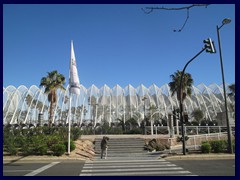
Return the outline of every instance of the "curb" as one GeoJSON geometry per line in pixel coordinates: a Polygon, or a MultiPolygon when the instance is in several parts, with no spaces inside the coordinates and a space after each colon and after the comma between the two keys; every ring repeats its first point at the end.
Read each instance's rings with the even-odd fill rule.
{"type": "Polygon", "coordinates": [[[221,155],[184,155],[168,156],[163,159],[174,160],[194,160],[192,159],[197,160],[195,159],[202,160],[217,159],[235,159],[235,155],[225,155],[219,154],[221,155]]]}
{"type": "Polygon", "coordinates": [[[14,162],[27,161],[49,161],[56,160],[54,161],[63,160],[74,160],[85,161],[89,159],[85,159],[78,157],[40,157],[42,156],[37,157],[33,157],[29,156],[30,157],[3,157],[3,163],[10,163],[14,162]]]}

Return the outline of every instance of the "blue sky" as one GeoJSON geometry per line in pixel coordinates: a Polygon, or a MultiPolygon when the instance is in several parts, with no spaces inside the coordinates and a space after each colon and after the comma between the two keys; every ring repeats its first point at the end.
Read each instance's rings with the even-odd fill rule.
{"type": "MultiPolygon", "coordinates": [[[[124,87],[130,84],[135,87],[142,84],[148,87],[154,83],[159,87],[171,81],[170,76],[177,70],[181,70],[187,62],[201,50],[204,45],[203,40],[209,37],[215,41],[217,52],[218,48],[216,25],[221,25],[223,18],[229,18],[233,21],[220,29],[225,76],[225,82],[229,84],[235,83],[235,5],[222,4],[213,4],[206,7],[195,7],[190,10],[190,17],[182,32],[173,32],[173,30],[181,28],[186,18],[186,11],[155,11],[149,15],[142,12],[141,8],[152,6],[179,7],[186,5],[174,4],[129,4],[111,5],[105,4],[93,5],[89,4],[61,5],[51,4],[43,5],[33,5],[21,4],[17,5],[5,4],[3,8],[3,86],[13,85],[17,87],[25,84],[28,88],[32,85],[39,85],[42,77],[46,76],[49,71],[57,70],[68,79],[70,55],[70,43],[73,39],[80,82],[87,88],[94,84],[99,88],[106,84],[111,88],[117,84],[124,87]]],[[[214,82],[222,84],[219,53],[211,54],[204,52],[188,66],[186,72],[192,74],[195,86],[201,83],[208,85],[214,82]]]]}

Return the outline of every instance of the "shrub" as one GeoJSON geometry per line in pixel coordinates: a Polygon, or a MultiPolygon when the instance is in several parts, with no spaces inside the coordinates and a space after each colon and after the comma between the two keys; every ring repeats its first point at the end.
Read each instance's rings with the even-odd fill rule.
{"type": "MultiPolygon", "coordinates": [[[[70,143],[70,151],[73,151],[76,147],[74,141],[71,140],[70,143]]],[[[65,141],[64,146],[65,144],[65,150],[68,151],[68,141],[65,141]]]]}
{"type": "Polygon", "coordinates": [[[142,134],[142,129],[138,128],[137,130],[137,128],[135,129],[129,130],[123,134],[142,134]]]}
{"type": "Polygon", "coordinates": [[[72,128],[71,132],[72,130],[72,134],[73,140],[77,140],[80,136],[81,135],[81,131],[80,128],[76,127],[72,128]]]}
{"type": "Polygon", "coordinates": [[[225,142],[222,140],[217,140],[215,141],[210,141],[211,149],[212,149],[214,153],[218,153],[223,152],[225,151],[227,147],[225,142]]]}
{"type": "Polygon", "coordinates": [[[18,150],[14,144],[15,143],[9,143],[6,148],[8,150],[6,151],[10,153],[10,155],[17,155],[18,154],[18,150]]]}
{"type": "Polygon", "coordinates": [[[204,153],[210,153],[211,151],[211,144],[210,146],[209,142],[205,141],[206,142],[202,142],[201,148],[201,152],[204,153]]]}
{"type": "Polygon", "coordinates": [[[61,143],[61,141],[60,137],[56,136],[48,136],[47,142],[46,143],[49,148],[51,148],[51,146],[55,145],[53,144],[57,144],[61,143]]]}
{"type": "Polygon", "coordinates": [[[64,154],[65,152],[65,150],[66,148],[64,144],[55,144],[51,146],[51,150],[53,151],[53,155],[58,156],[60,156],[64,154]]]}
{"type": "Polygon", "coordinates": [[[5,150],[9,153],[11,154],[9,155],[17,155],[18,151],[18,149],[15,142],[15,137],[11,132],[6,130],[5,132],[4,130],[4,136],[3,140],[4,138],[4,143],[3,143],[5,147],[5,150]]]}
{"type": "Polygon", "coordinates": [[[16,136],[14,140],[15,143],[17,147],[22,147],[24,145],[26,140],[24,139],[26,139],[25,136],[16,136]]]}
{"type": "Polygon", "coordinates": [[[35,148],[35,154],[38,155],[46,155],[48,150],[48,149],[47,145],[41,145],[35,148]]]}

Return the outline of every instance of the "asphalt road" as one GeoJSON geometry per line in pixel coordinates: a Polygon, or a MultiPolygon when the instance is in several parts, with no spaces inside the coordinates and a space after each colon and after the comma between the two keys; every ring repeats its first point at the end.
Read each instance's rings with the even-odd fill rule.
{"type": "MultiPolygon", "coordinates": [[[[85,163],[84,161],[76,160],[55,160],[51,161],[19,161],[11,163],[4,163],[3,170],[3,175],[6,176],[79,176],[82,170],[85,163]]],[[[183,169],[191,172],[192,174],[200,176],[235,176],[235,159],[229,159],[219,160],[213,159],[215,160],[165,160],[170,162],[178,167],[182,167],[183,169]]]]}
{"type": "Polygon", "coordinates": [[[216,159],[212,160],[167,160],[191,172],[194,174],[201,176],[235,176],[235,159],[216,159]]]}
{"type": "Polygon", "coordinates": [[[4,164],[3,169],[3,176],[79,176],[84,165],[85,161],[75,160],[68,160],[66,161],[62,160],[60,161],[56,160],[54,161],[26,161],[19,161],[17,162],[4,164]]]}

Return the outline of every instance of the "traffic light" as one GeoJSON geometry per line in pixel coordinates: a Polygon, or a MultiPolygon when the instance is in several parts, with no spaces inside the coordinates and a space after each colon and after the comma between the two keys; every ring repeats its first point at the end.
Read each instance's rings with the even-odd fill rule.
{"type": "Polygon", "coordinates": [[[212,38],[209,38],[203,41],[205,44],[206,52],[212,53],[216,53],[216,48],[215,50],[214,42],[210,39],[212,38]]]}

